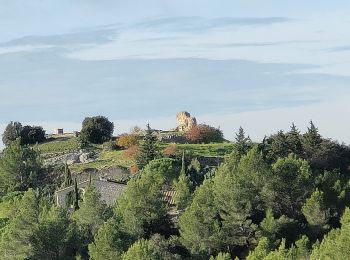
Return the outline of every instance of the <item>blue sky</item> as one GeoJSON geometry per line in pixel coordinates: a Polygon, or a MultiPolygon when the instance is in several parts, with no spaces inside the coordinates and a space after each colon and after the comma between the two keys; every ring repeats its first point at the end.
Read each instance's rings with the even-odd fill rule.
{"type": "Polygon", "coordinates": [[[43,0],[0,0],[0,132],[10,120],[31,124],[41,124],[50,132],[57,127],[63,127],[68,130],[79,130],[81,122],[85,116],[104,114],[115,122],[117,133],[127,131],[136,124],[143,126],[147,122],[157,128],[173,128],[176,124],[175,115],[177,111],[186,110],[196,116],[198,121],[221,127],[228,139],[232,139],[237,129],[241,124],[254,139],[259,140],[266,134],[282,129],[286,130],[293,121],[304,131],[310,118],[314,120],[324,135],[350,143],[350,123],[343,119],[350,109],[349,101],[350,95],[350,46],[349,19],[350,2],[337,0],[333,1],[285,1],[269,0],[215,1],[151,0],[147,1],[89,0],[63,1],[43,0]]]}

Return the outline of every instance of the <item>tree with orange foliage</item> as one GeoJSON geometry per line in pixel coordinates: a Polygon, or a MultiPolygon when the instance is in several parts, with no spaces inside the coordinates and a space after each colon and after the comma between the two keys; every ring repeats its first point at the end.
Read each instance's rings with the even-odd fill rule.
{"type": "Polygon", "coordinates": [[[221,142],[224,140],[222,131],[220,129],[204,124],[201,124],[194,126],[189,130],[186,132],[185,136],[188,141],[192,143],[206,143],[217,142],[221,142]]]}

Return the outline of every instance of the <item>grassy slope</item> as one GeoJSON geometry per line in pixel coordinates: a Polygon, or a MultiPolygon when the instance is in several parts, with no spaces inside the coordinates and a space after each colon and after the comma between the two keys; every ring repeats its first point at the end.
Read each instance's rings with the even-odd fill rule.
{"type": "MultiPolygon", "coordinates": [[[[75,172],[82,172],[84,169],[93,168],[99,169],[103,167],[116,166],[130,167],[134,164],[133,160],[124,158],[123,151],[103,151],[101,145],[93,145],[90,149],[94,150],[99,153],[97,160],[93,162],[84,164],[76,164],[71,166],[71,170],[75,172]]],[[[184,150],[188,151],[195,156],[204,156],[208,157],[215,156],[219,156],[224,157],[232,152],[232,143],[213,143],[211,144],[160,144],[160,148],[162,149],[170,145],[176,145],[178,150],[184,150]]],[[[79,144],[77,138],[69,138],[67,139],[58,139],[50,141],[37,145],[38,150],[44,155],[46,154],[59,153],[68,153],[80,150],[79,149],[79,144]]]]}
{"type": "Polygon", "coordinates": [[[232,143],[212,143],[210,144],[162,144],[161,147],[164,148],[167,146],[171,145],[175,145],[176,146],[178,150],[185,150],[190,152],[191,153],[195,156],[216,157],[223,157],[231,153],[233,149],[233,147],[232,143]]]}
{"type": "Polygon", "coordinates": [[[43,154],[48,153],[68,153],[73,152],[79,150],[79,146],[78,139],[76,138],[72,138],[68,139],[57,139],[53,141],[48,141],[44,143],[40,144],[37,145],[38,150],[43,154]]]}

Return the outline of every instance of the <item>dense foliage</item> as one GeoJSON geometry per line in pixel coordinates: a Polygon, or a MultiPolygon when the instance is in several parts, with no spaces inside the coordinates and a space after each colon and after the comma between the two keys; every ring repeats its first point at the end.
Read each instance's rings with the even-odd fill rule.
{"type": "MultiPolygon", "coordinates": [[[[83,193],[78,188],[76,177],[67,165],[61,167],[62,177],[56,187],[76,187],[66,196],[68,210],[56,207],[51,193],[47,192],[43,174],[47,173],[41,162],[40,154],[37,150],[20,143],[20,139],[13,139],[0,157],[0,259],[73,259],[153,259],[210,259],[214,260],[243,259],[347,259],[350,252],[350,147],[322,137],[312,122],[307,132],[302,135],[293,124],[289,132],[279,132],[267,137],[260,143],[253,143],[241,127],[232,146],[232,152],[221,164],[210,163],[210,158],[200,158],[190,151],[159,154],[157,141],[149,127],[140,146],[139,164],[141,170],[131,176],[125,189],[114,205],[107,206],[91,180],[83,193]],[[174,194],[171,201],[168,197],[170,193],[174,194]]],[[[176,144],[177,149],[187,147],[176,144]]]]}
{"type": "Polygon", "coordinates": [[[40,143],[46,140],[45,132],[41,126],[22,126],[22,124],[18,122],[10,122],[6,127],[2,137],[3,143],[7,146],[8,146],[14,141],[19,138],[20,138],[22,146],[23,145],[40,143]]]}

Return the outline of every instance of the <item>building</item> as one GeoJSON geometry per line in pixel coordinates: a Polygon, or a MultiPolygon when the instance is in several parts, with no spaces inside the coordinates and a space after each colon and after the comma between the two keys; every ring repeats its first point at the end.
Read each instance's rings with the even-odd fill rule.
{"type": "Polygon", "coordinates": [[[65,134],[64,133],[64,129],[62,128],[57,128],[56,130],[55,128],[54,134],[59,135],[65,134]]]}

